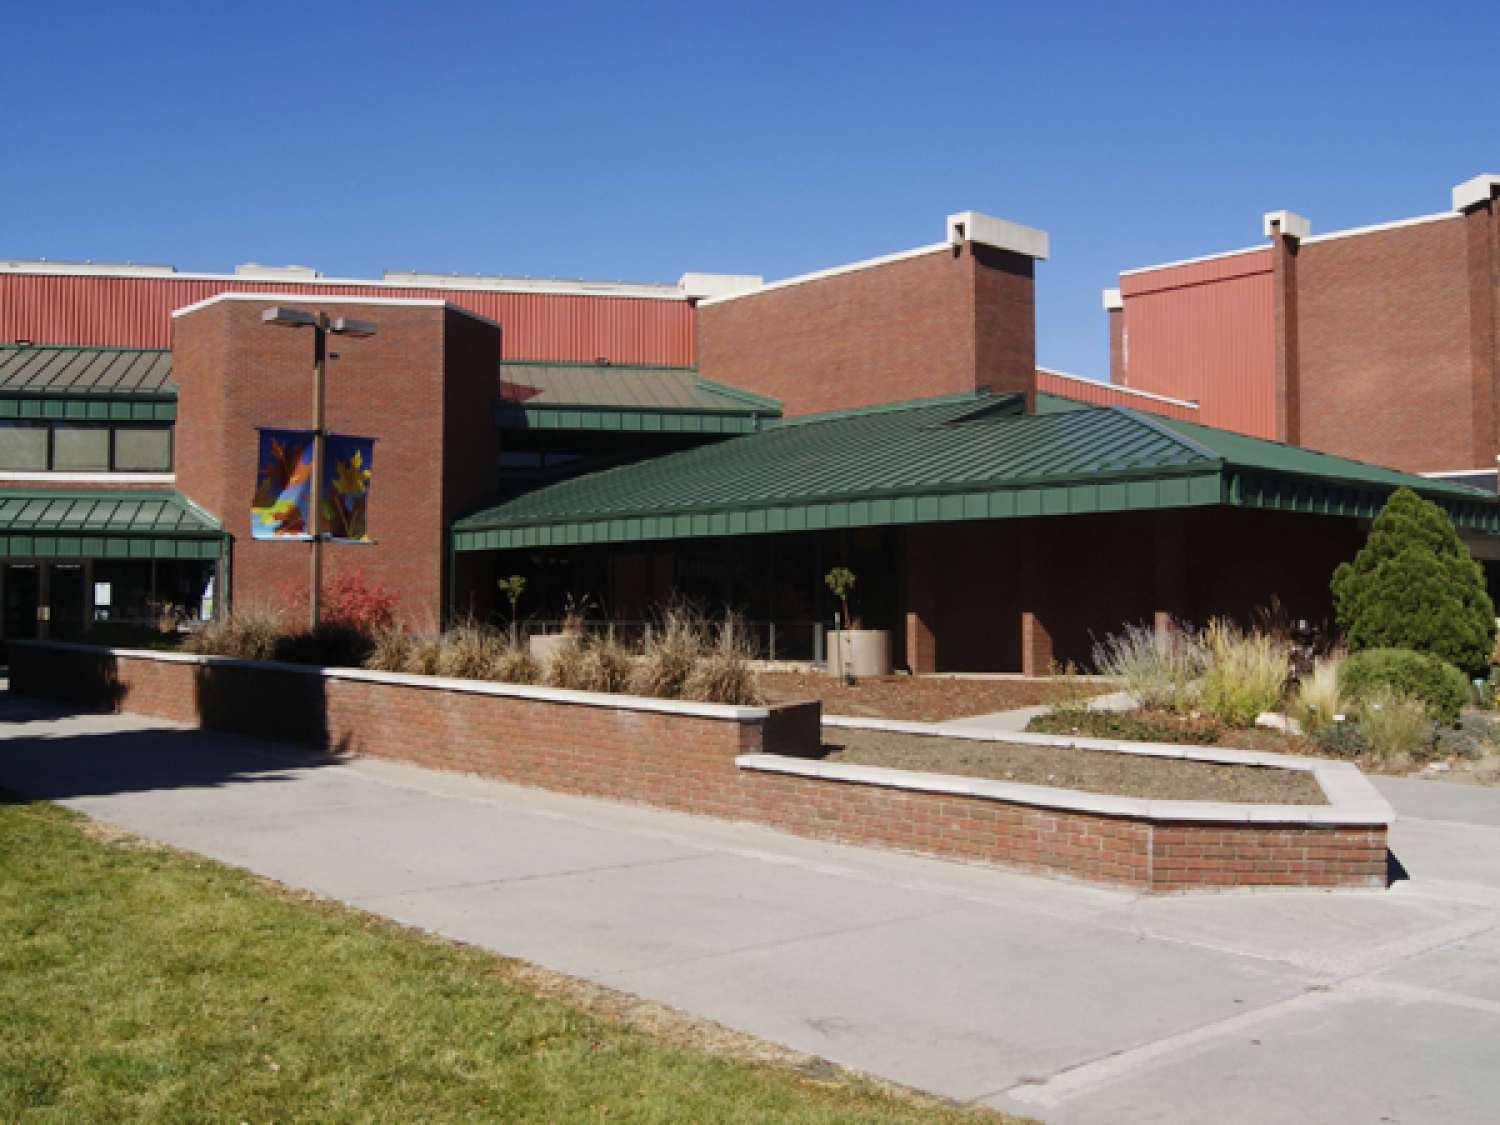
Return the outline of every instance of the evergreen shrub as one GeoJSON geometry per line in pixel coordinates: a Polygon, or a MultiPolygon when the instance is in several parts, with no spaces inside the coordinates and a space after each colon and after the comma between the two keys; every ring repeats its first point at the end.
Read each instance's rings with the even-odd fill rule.
{"type": "Polygon", "coordinates": [[[1469,683],[1461,671],[1438,657],[1404,649],[1383,648],[1354,653],[1344,661],[1339,670],[1341,690],[1358,699],[1366,699],[1382,688],[1420,700],[1426,708],[1428,717],[1447,726],[1454,726],[1459,720],[1460,709],[1469,699],[1469,683]]]}
{"type": "Polygon", "coordinates": [[[1486,591],[1483,574],[1442,509],[1403,487],[1391,496],[1374,522],[1366,544],[1352,562],[1339,565],[1331,582],[1338,622],[1351,652],[1373,649],[1396,648],[1434,654],[1472,676],[1485,675],[1496,640],[1495,609],[1486,591]]]}

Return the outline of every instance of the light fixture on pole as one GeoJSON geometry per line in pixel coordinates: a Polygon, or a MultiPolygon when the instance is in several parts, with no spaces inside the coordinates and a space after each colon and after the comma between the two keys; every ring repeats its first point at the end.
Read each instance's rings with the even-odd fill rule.
{"type": "Polygon", "coordinates": [[[309,312],[298,308],[273,307],[263,310],[262,323],[289,328],[313,327],[314,331],[313,435],[313,458],[307,520],[311,546],[309,602],[310,629],[316,631],[320,623],[322,557],[321,494],[323,476],[325,431],[324,426],[326,335],[330,333],[364,339],[376,334],[377,327],[374,323],[342,317],[330,318],[323,312],[309,312]]]}

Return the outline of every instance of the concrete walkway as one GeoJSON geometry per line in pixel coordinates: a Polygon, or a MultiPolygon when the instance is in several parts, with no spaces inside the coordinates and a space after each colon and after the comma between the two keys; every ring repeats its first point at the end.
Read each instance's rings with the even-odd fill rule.
{"type": "Polygon", "coordinates": [[[0,695],[0,784],[354,905],[686,1010],[904,1083],[1059,1123],[1494,1122],[1500,1099],[1500,792],[1405,780],[1378,783],[1403,815],[1392,846],[1407,875],[1387,891],[1146,898],[962,865],[795,839],[768,830],[559,795],[373,761],[317,764],[260,743],[125,717],[61,716],[0,695]]]}

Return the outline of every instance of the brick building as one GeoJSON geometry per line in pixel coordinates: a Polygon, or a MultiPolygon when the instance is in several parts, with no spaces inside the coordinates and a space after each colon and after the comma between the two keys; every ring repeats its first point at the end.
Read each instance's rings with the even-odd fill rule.
{"type": "Polygon", "coordinates": [[[376,335],[331,344],[327,428],[376,438],[369,544],[330,544],[329,568],[357,570],[397,592],[409,625],[433,629],[456,614],[496,615],[496,578],[526,575],[529,613],[552,616],[568,596],[588,596],[613,620],[641,619],[670,590],[740,606],[780,637],[780,656],[814,656],[813,625],[831,617],[821,576],[834,564],[854,568],[864,623],[895,633],[897,660],[915,670],[1045,670],[1052,657],[1087,659],[1091,637],[1133,620],[1248,613],[1275,593],[1295,614],[1326,618],[1331,568],[1352,555],[1385,494],[1405,483],[1433,497],[1476,545],[1500,535],[1500,501],[1470,489],[1204,426],[1219,419],[1194,386],[1103,386],[1035,366],[1035,267],[1049,252],[1045,233],[968,211],[949,217],[941,243],[768,284],[755,277],[686,274],[675,287],[390,274],[380,282],[326,280],[307,270],[246,267],[232,276],[180,275],[166,268],[0,263],[0,578],[6,636],[61,635],[147,617],[163,601],[200,615],[258,601],[290,608],[307,597],[306,545],[250,538],[258,427],[304,428],[310,423],[311,340],[263,322],[271,305],[373,322],[376,335]]]}
{"type": "Polygon", "coordinates": [[[1197,403],[1199,420],[1211,425],[1414,472],[1469,478],[1494,490],[1500,434],[1500,177],[1483,174],[1453,188],[1450,211],[1358,229],[1314,235],[1309,219],[1282,210],[1263,217],[1268,245],[1124,272],[1118,289],[1107,291],[1112,385],[1197,403]]]}

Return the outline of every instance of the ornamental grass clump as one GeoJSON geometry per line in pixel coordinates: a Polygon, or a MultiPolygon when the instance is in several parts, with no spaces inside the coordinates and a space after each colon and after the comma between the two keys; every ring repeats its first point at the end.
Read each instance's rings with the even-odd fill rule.
{"type": "Polygon", "coordinates": [[[445,677],[479,680],[491,679],[494,666],[504,642],[500,634],[488,626],[470,621],[461,625],[450,633],[443,644],[437,664],[437,673],[445,677]]]}
{"type": "Polygon", "coordinates": [[[715,628],[711,645],[697,660],[682,686],[681,698],[701,702],[746,706],[759,705],[763,700],[752,662],[756,656],[756,642],[742,616],[731,611],[715,628]]]}
{"type": "Polygon", "coordinates": [[[1302,678],[1292,702],[1292,716],[1300,722],[1306,735],[1316,736],[1326,727],[1339,721],[1338,717],[1349,711],[1351,702],[1346,696],[1340,681],[1341,660],[1324,658],[1316,661],[1311,671],[1302,678]]]}
{"type": "Polygon", "coordinates": [[[1261,713],[1279,708],[1288,668],[1288,646],[1268,634],[1259,632],[1244,633],[1225,619],[1214,619],[1203,633],[1201,644],[1207,655],[1207,665],[1199,693],[1201,708],[1231,727],[1250,727],[1261,713]]]}
{"type": "Polygon", "coordinates": [[[388,628],[377,633],[374,638],[372,649],[363,666],[370,670],[398,673],[406,671],[408,658],[414,638],[400,629],[388,628]]]}
{"type": "Polygon", "coordinates": [[[562,643],[553,653],[546,663],[543,682],[546,686],[571,690],[589,690],[584,686],[585,674],[585,648],[583,644],[576,641],[562,643]]]}
{"type": "Polygon", "coordinates": [[[491,668],[491,678],[497,682],[522,685],[534,685],[542,680],[543,670],[539,662],[531,654],[523,638],[520,643],[503,643],[496,653],[491,668]]]}
{"type": "Polygon", "coordinates": [[[609,636],[591,638],[584,646],[582,673],[582,690],[611,693],[623,693],[629,688],[634,668],[634,659],[627,647],[609,636]]]}
{"type": "Polygon", "coordinates": [[[413,636],[406,648],[404,666],[399,670],[409,674],[426,675],[436,675],[443,658],[445,642],[441,635],[429,634],[413,636]]]}
{"type": "Polygon", "coordinates": [[[183,646],[186,651],[204,655],[213,655],[252,660],[271,660],[276,656],[278,645],[284,635],[282,617],[276,610],[265,606],[248,606],[219,619],[208,622],[188,637],[183,646]]]}
{"type": "Polygon", "coordinates": [[[684,685],[707,648],[707,625],[700,610],[685,601],[675,599],[659,610],[651,643],[643,659],[637,664],[630,682],[631,694],[670,699],[682,698],[684,685]]]}
{"type": "Polygon", "coordinates": [[[1434,723],[1427,717],[1426,708],[1422,701],[1382,686],[1361,700],[1359,727],[1375,755],[1388,762],[1397,762],[1432,750],[1434,738],[1434,723]]]}
{"type": "Polygon", "coordinates": [[[1206,653],[1189,626],[1175,627],[1160,632],[1141,625],[1127,625],[1123,633],[1110,635],[1095,644],[1093,658],[1096,669],[1102,675],[1118,680],[1144,710],[1188,712],[1196,704],[1196,686],[1206,667],[1206,653]]]}

